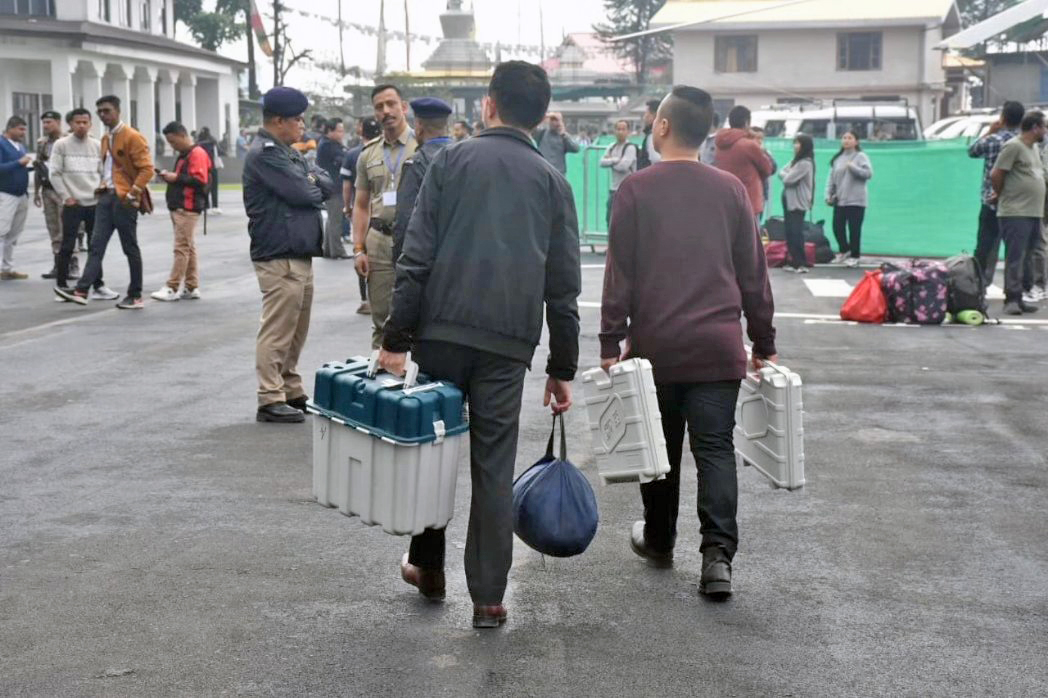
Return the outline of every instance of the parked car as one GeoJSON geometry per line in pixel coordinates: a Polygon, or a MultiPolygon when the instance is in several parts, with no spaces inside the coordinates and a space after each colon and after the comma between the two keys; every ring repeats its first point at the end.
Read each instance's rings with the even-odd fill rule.
{"type": "Polygon", "coordinates": [[[752,125],[763,128],[767,136],[778,138],[793,138],[801,132],[817,139],[837,140],[847,131],[854,131],[861,140],[876,141],[911,141],[924,139],[919,116],[916,110],[903,100],[879,102],[861,100],[837,101],[828,106],[823,103],[768,107],[754,111],[752,125]]]}

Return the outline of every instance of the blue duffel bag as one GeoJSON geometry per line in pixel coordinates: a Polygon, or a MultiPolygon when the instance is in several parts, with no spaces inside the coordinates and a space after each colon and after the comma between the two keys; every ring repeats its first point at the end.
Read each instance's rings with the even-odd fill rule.
{"type": "Polygon", "coordinates": [[[556,416],[545,456],[516,480],[513,487],[514,530],[519,538],[538,552],[555,557],[570,557],[583,553],[595,536],[599,520],[598,508],[592,488],[583,473],[567,460],[565,431],[562,416],[556,416]],[[554,457],[553,448],[558,418],[561,426],[560,459],[554,457]]]}

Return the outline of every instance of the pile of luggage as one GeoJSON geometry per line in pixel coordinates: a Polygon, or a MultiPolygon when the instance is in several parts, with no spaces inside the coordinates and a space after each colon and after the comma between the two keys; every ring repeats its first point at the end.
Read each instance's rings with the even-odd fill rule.
{"type": "MultiPolygon", "coordinates": [[[[825,264],[832,262],[835,256],[830,243],[825,234],[825,221],[805,221],[803,235],[804,233],[805,254],[808,265],[825,264]]],[[[785,266],[788,255],[784,220],[780,217],[771,217],[766,222],[764,227],[767,233],[768,240],[765,246],[765,252],[767,263],[770,268],[775,268],[785,266]]]]}
{"type": "Polygon", "coordinates": [[[968,255],[958,255],[943,262],[915,261],[903,266],[885,262],[879,271],[868,272],[843,305],[840,312],[842,320],[865,323],[886,323],[932,325],[955,322],[971,325],[981,325],[989,320],[985,281],[980,266],[975,258],[968,255]]]}

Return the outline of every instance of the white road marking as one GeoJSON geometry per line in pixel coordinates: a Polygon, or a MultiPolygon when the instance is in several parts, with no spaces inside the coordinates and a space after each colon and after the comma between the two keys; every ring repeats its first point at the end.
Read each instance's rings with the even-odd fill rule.
{"type": "Polygon", "coordinates": [[[602,264],[582,264],[580,269],[604,269],[606,265],[602,264]]]}
{"type": "Polygon", "coordinates": [[[846,298],[850,296],[853,290],[851,285],[847,281],[840,279],[806,279],[803,280],[812,295],[816,297],[833,298],[846,298]]]}

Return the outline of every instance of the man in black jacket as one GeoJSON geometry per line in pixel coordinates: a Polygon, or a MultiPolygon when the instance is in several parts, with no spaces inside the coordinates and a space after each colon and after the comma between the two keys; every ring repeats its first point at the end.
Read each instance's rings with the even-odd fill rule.
{"type": "Polygon", "coordinates": [[[452,111],[450,106],[442,100],[434,98],[420,98],[409,103],[415,116],[415,136],[419,147],[404,164],[397,195],[397,206],[393,232],[393,260],[395,264],[403,250],[404,236],[429,165],[435,155],[452,142],[448,135],[448,118],[452,111]]]}
{"type": "MultiPolygon", "coordinates": [[[[572,191],[564,177],[543,158],[528,135],[544,118],[552,90],[544,69],[516,60],[496,67],[484,105],[485,129],[482,134],[435,154],[407,229],[404,250],[398,264],[390,317],[385,325],[381,366],[396,374],[403,372],[406,351],[413,347],[421,369],[434,378],[456,383],[468,397],[470,409],[472,500],[465,554],[465,571],[474,606],[474,627],[497,627],[505,621],[506,611],[502,603],[512,559],[512,486],[524,377],[540,339],[544,309],[551,339],[544,404],[553,403],[554,413],[568,410],[572,401],[571,384],[577,367],[579,324],[577,301],[581,286],[577,219],[572,191]]],[[[412,539],[410,551],[402,565],[402,577],[430,599],[444,598],[444,530],[428,530],[412,539]]]]}
{"type": "Polygon", "coordinates": [[[313,294],[312,257],[322,256],[324,201],[332,195],[335,185],[325,173],[308,165],[302,155],[289,146],[301,139],[304,129],[303,114],[309,105],[306,96],[293,88],[275,87],[263,96],[263,125],[244,160],[243,193],[251,240],[251,254],[263,299],[263,309],[256,347],[256,367],[259,383],[257,420],[265,422],[303,422],[307,399],[297,363],[308,332],[313,294]]]}

